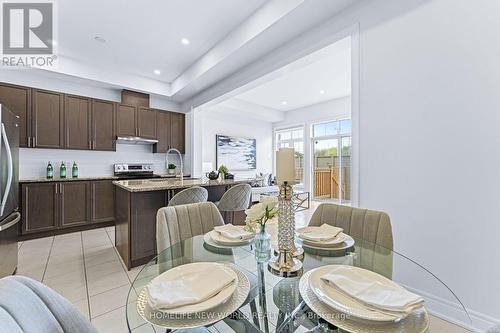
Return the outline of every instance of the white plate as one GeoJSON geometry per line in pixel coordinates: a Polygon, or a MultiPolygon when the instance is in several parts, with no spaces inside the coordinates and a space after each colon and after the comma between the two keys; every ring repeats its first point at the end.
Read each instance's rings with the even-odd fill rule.
{"type": "Polygon", "coordinates": [[[233,277],[234,281],[228,286],[214,296],[200,303],[189,305],[187,305],[171,309],[160,309],[161,312],[171,315],[185,315],[197,313],[209,310],[227,301],[235,291],[238,284],[238,276],[233,270],[224,265],[216,263],[211,263],[202,262],[198,263],[194,263],[182,265],[169,270],[159,276],[161,276],[166,279],[173,280],[180,279],[182,275],[188,274],[197,271],[209,269],[215,265],[217,265],[223,269],[233,277]]]}
{"type": "MultiPolygon", "coordinates": [[[[238,246],[247,245],[253,242],[255,238],[253,238],[246,240],[241,240],[228,238],[223,236],[218,232],[214,230],[213,230],[208,233],[212,240],[218,244],[228,246],[238,246]]],[[[244,227],[242,226],[237,226],[242,228],[244,227]]]]}
{"type": "Polygon", "coordinates": [[[355,318],[346,314],[342,311],[337,311],[323,303],[314,293],[310,287],[310,277],[314,270],[304,273],[299,283],[299,287],[300,293],[304,301],[311,310],[330,323],[344,331],[360,333],[399,333],[403,332],[422,333],[428,333],[429,325],[429,316],[424,306],[414,311],[404,319],[396,322],[380,322],[366,321],[355,318]]]}
{"type": "MultiPolygon", "coordinates": [[[[381,313],[367,308],[358,302],[339,291],[334,289],[320,278],[331,271],[339,265],[331,265],[321,267],[312,271],[309,281],[309,285],[311,289],[318,298],[330,307],[338,311],[359,319],[375,322],[393,322],[403,319],[399,317],[381,313]],[[328,297],[328,302],[324,301],[328,297]]],[[[377,273],[357,267],[351,266],[342,266],[347,268],[354,273],[365,275],[367,279],[379,282],[380,284],[402,289],[398,284],[377,273]]]]}
{"type": "Polygon", "coordinates": [[[320,243],[312,242],[304,240],[301,239],[304,247],[321,250],[343,250],[348,249],[354,246],[355,242],[353,238],[350,236],[344,233],[345,237],[342,243],[338,243],[332,244],[325,242],[320,243]]]}
{"type": "Polygon", "coordinates": [[[205,311],[200,313],[183,316],[167,315],[160,311],[151,310],[147,301],[145,288],[140,292],[137,300],[136,307],[139,314],[146,322],[166,328],[174,330],[181,329],[186,329],[207,326],[217,322],[225,318],[229,314],[240,308],[247,298],[250,291],[250,283],[247,276],[235,266],[231,264],[223,264],[227,267],[235,272],[238,277],[238,284],[236,290],[227,301],[214,308],[209,311],[205,311]]]}

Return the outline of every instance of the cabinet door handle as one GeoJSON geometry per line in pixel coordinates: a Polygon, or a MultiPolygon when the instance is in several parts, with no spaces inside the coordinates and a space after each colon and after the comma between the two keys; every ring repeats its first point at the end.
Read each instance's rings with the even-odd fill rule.
{"type": "Polygon", "coordinates": [[[58,194],[58,185],[56,182],[55,187],[55,194],[58,194]]]}

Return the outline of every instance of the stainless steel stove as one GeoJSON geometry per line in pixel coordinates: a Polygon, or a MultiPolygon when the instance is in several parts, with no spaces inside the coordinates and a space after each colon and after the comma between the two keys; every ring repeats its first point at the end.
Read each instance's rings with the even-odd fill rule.
{"type": "Polygon", "coordinates": [[[118,164],[114,164],[114,176],[125,179],[148,178],[158,178],[162,176],[154,174],[153,168],[153,164],[149,163],[120,163],[118,164]]]}

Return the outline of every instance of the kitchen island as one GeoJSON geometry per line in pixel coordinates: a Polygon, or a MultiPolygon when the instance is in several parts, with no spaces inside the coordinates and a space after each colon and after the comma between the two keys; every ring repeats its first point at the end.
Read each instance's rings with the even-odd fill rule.
{"type": "Polygon", "coordinates": [[[115,245],[128,269],[147,263],[156,255],[156,216],[158,209],[167,206],[169,201],[175,194],[184,189],[195,186],[205,187],[208,191],[208,201],[214,202],[219,201],[223,194],[232,186],[242,183],[250,183],[250,180],[216,180],[192,179],[157,179],[135,180],[114,181],[115,189],[115,216],[116,220],[115,235],[115,245]]]}

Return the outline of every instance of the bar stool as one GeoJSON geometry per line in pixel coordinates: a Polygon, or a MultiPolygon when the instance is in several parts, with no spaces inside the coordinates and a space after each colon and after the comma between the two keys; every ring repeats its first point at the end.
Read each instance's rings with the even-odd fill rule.
{"type": "Polygon", "coordinates": [[[169,207],[180,205],[190,204],[195,203],[206,202],[208,198],[208,192],[205,188],[196,186],[194,187],[188,188],[179,192],[172,197],[168,204],[169,207]]]}
{"type": "Polygon", "coordinates": [[[248,208],[250,204],[251,194],[251,186],[248,184],[238,184],[233,186],[226,191],[221,198],[219,202],[216,202],[216,206],[224,217],[226,223],[234,223],[235,212],[243,211],[248,208]]]}

